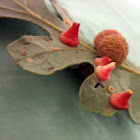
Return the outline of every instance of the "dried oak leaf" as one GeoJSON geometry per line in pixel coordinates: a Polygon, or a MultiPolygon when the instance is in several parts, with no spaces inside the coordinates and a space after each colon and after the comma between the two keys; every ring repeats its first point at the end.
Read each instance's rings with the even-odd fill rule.
{"type": "MultiPolygon", "coordinates": [[[[115,110],[112,106],[109,101],[111,94],[108,90],[109,85],[110,86],[114,87],[115,91],[122,93],[122,91],[124,91],[128,89],[132,89],[133,92],[134,90],[134,94],[130,100],[130,104],[129,113],[131,117],[135,123],[140,124],[140,87],[139,85],[140,81],[140,77],[133,73],[119,67],[116,67],[111,74],[111,78],[110,80],[105,82],[101,82],[97,77],[96,74],[93,74],[86,79],[85,80],[82,84],[80,88],[80,91],[79,96],[81,105],[87,110],[94,112],[100,113],[106,116],[111,116],[118,110],[115,110]]],[[[139,68],[135,66],[129,61],[128,60],[124,63],[127,64],[129,66],[138,70],[140,70],[140,68],[139,68]]]]}
{"type": "Polygon", "coordinates": [[[67,45],[61,42],[59,38],[60,34],[60,32],[51,27],[51,23],[61,30],[66,30],[70,27],[62,21],[59,18],[52,14],[46,5],[44,1],[45,0],[27,0],[29,1],[23,0],[1,0],[0,3],[0,17],[4,17],[15,18],[32,22],[44,29],[51,34],[49,39],[47,36],[37,36],[39,37],[31,36],[24,36],[22,37],[18,40],[12,43],[7,47],[8,51],[13,58],[16,62],[16,64],[25,70],[38,74],[44,75],[48,75],[53,73],[54,72],[62,69],[72,65],[79,64],[90,61],[91,65],[93,63],[93,59],[97,56],[91,52],[87,49],[80,45],[79,46],[75,48],[71,48],[67,45]],[[22,55],[23,53],[21,52],[26,52],[26,55],[22,55]],[[28,58],[32,59],[32,62],[31,60],[30,62],[28,58]],[[58,48],[56,49],[53,48],[58,48]]]}
{"type": "MultiPolygon", "coordinates": [[[[94,64],[93,62],[96,55],[81,45],[75,48],[71,48],[67,45],[63,44],[59,39],[60,33],[62,30],[66,30],[70,27],[67,25],[58,18],[52,14],[44,2],[44,0],[0,0],[0,17],[10,18],[14,18],[28,21],[33,23],[39,26],[49,32],[51,37],[49,38],[46,36],[23,36],[18,40],[10,44],[9,44],[7,48],[10,54],[19,66],[25,70],[35,73],[43,75],[49,75],[56,71],[76,64],[87,63],[91,64],[94,68],[94,64]],[[53,23],[59,31],[54,29],[51,23],[53,23]]],[[[108,91],[108,86],[113,86],[116,91],[120,92],[129,88],[130,88],[135,92],[130,101],[131,106],[129,110],[130,115],[136,123],[140,124],[140,101],[139,103],[140,97],[140,87],[139,85],[140,81],[140,77],[133,73],[127,71],[119,67],[114,70],[111,76],[111,80],[107,82],[102,82],[98,80],[95,74],[93,74],[86,79],[81,86],[79,95],[80,101],[83,107],[90,111],[94,112],[98,112],[107,116],[113,115],[116,111],[109,103],[110,94],[108,91]]],[[[63,19],[70,16],[64,11],[60,11],[63,9],[53,0],[51,0],[56,9],[60,15],[63,19]]],[[[80,40],[89,43],[81,33],[80,35],[80,40]]],[[[135,67],[129,62],[126,64],[137,69],[137,67],[135,67]]]]}
{"type": "MultiPolygon", "coordinates": [[[[106,116],[111,116],[118,111],[112,107],[112,106],[109,101],[111,94],[108,90],[108,88],[110,85],[114,87],[115,89],[115,91],[122,93],[122,91],[124,91],[128,89],[132,89],[134,91],[134,95],[132,97],[130,101],[130,104],[129,113],[132,119],[135,123],[140,124],[140,85],[139,87],[140,80],[140,76],[137,75],[126,70],[121,68],[122,67],[118,67],[112,72],[111,76],[111,80],[106,82],[102,82],[97,78],[95,74],[93,74],[86,79],[85,80],[82,84],[80,88],[79,98],[80,100],[81,105],[87,110],[91,111],[92,112],[97,112],[102,114],[106,116]]],[[[51,0],[52,3],[58,13],[64,21],[68,19],[72,20],[65,9],[58,5],[55,0],[51,0]]],[[[140,70],[140,68],[136,66],[128,60],[126,60],[125,64],[137,70],[140,70]]],[[[83,39],[87,42],[85,38],[83,39]]]]}
{"type": "Polygon", "coordinates": [[[93,53],[88,50],[84,49],[80,46],[76,48],[72,48],[67,46],[59,41],[55,37],[52,41],[46,41],[48,38],[45,36],[24,36],[7,46],[9,47],[7,48],[10,54],[16,62],[18,65],[20,67],[27,71],[31,71],[30,72],[42,75],[49,75],[57,71],[73,65],[80,64],[85,62],[90,63],[92,64],[93,62],[94,57],[93,53]],[[26,52],[26,55],[21,55],[21,52],[26,52]],[[26,42],[30,42],[30,45],[26,44],[26,42]],[[32,59],[32,62],[30,62],[28,58],[32,59]]]}

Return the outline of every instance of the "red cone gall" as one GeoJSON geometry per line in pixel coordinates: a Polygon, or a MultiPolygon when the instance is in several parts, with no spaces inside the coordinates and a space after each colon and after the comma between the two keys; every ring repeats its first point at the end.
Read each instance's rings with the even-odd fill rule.
{"type": "Polygon", "coordinates": [[[112,94],[111,98],[110,99],[111,104],[115,107],[114,108],[121,110],[127,110],[129,107],[129,100],[133,93],[130,89],[128,90],[121,94],[122,93],[116,93],[112,94]]]}
{"type": "Polygon", "coordinates": [[[73,23],[73,24],[68,31],[66,31],[62,32],[60,36],[60,40],[66,44],[70,45],[71,47],[76,46],[80,43],[79,38],[78,40],[78,35],[80,23],[73,23]]]}
{"type": "Polygon", "coordinates": [[[115,62],[112,62],[107,65],[103,66],[97,66],[96,69],[96,74],[99,79],[103,81],[108,81],[110,79],[110,75],[111,71],[115,68],[115,62]]]}
{"type": "Polygon", "coordinates": [[[103,57],[101,58],[96,58],[94,61],[96,66],[104,66],[110,63],[111,61],[112,60],[108,57],[103,57]]]}

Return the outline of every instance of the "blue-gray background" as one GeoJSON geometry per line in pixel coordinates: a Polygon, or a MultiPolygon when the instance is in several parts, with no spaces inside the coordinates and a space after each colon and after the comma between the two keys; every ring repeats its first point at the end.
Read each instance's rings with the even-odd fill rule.
{"type": "Polygon", "coordinates": [[[90,41],[91,42],[93,42],[94,37],[101,31],[105,29],[115,29],[122,33],[124,35],[128,42],[130,46],[130,52],[128,56],[128,58],[129,58],[138,65],[140,66],[140,55],[139,56],[140,50],[140,1],[138,0],[66,0],[56,0],[64,7],[65,7],[70,14],[73,18],[74,20],[81,23],[80,27],[90,41]]]}
{"type": "MultiPolygon", "coordinates": [[[[78,92],[81,82],[75,74],[70,70],[64,70],[56,73],[50,76],[41,76],[32,74],[24,71],[16,66],[14,62],[6,51],[6,46],[11,42],[19,38],[20,34],[45,35],[46,33],[36,26],[30,23],[14,20],[4,19],[0,19],[0,140],[73,140],[140,140],[140,126],[135,124],[130,118],[127,111],[120,111],[113,116],[108,118],[96,113],[92,113],[85,110],[80,106],[78,98],[78,92]]],[[[92,42],[97,33],[105,29],[111,28],[120,31],[128,41],[130,45],[130,49],[129,58],[140,66],[139,43],[140,6],[138,0],[119,0],[115,1],[109,0],[72,0],[70,1],[62,0],[57,1],[70,12],[69,13],[73,16],[74,20],[81,23],[80,27],[88,39],[92,42]]],[[[48,7],[51,7],[50,3],[48,7]]]]}

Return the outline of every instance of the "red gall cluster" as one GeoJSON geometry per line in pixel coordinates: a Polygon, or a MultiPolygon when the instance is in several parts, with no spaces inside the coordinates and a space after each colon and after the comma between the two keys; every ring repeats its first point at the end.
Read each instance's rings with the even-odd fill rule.
{"type": "MultiPolygon", "coordinates": [[[[111,58],[110,60],[108,57],[105,57],[101,58],[97,58],[95,59],[95,63],[97,67],[96,68],[96,74],[98,78],[102,81],[108,81],[110,78],[110,73],[115,67],[115,62],[111,62],[111,58]]],[[[119,93],[117,92],[111,95],[110,101],[114,108],[118,109],[119,110],[127,110],[129,107],[129,100],[133,93],[131,90],[128,90],[123,93],[119,93]]]]}
{"type": "MultiPolygon", "coordinates": [[[[96,68],[96,74],[98,78],[102,81],[106,81],[110,80],[110,75],[111,71],[115,68],[116,65],[120,65],[125,60],[128,53],[128,44],[121,34],[118,31],[109,29],[110,30],[105,30],[99,33],[95,38],[94,43],[97,50],[98,55],[102,57],[103,58],[96,58],[94,62],[95,62],[96,68]],[[116,47],[120,49],[116,50],[115,51],[114,46],[119,45],[116,47]],[[122,58],[119,59],[119,55],[121,54],[121,55],[123,54],[122,58]],[[108,51],[109,49],[111,53],[107,53],[108,51]],[[114,52],[116,52],[117,53],[113,55],[114,52]],[[116,54],[118,54],[117,58],[116,55],[116,54]]],[[[110,101],[114,108],[121,110],[125,110],[129,108],[129,100],[133,93],[131,90],[128,90],[123,93],[119,93],[117,92],[111,95],[110,101]]],[[[63,43],[67,44],[72,47],[79,45],[80,43],[78,36],[79,29],[80,23],[73,23],[73,24],[68,31],[61,32],[60,39],[63,43]]]]}

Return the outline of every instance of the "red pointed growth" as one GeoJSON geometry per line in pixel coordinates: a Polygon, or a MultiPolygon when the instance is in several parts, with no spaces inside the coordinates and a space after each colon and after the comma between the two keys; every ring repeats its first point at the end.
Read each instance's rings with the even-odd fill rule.
{"type": "Polygon", "coordinates": [[[115,68],[115,64],[117,63],[114,62],[109,63],[108,65],[102,66],[97,66],[96,69],[96,74],[99,79],[103,81],[108,81],[110,79],[110,75],[111,71],[115,68]]]}
{"type": "Polygon", "coordinates": [[[128,90],[121,94],[122,93],[116,93],[112,94],[111,98],[110,99],[111,104],[115,107],[114,108],[121,110],[127,110],[129,107],[129,100],[133,93],[130,89],[128,90]]]}
{"type": "Polygon", "coordinates": [[[62,32],[60,36],[60,40],[66,44],[67,44],[73,47],[73,46],[77,46],[80,42],[78,38],[78,35],[80,23],[73,23],[73,24],[68,31],[66,31],[62,32]]]}
{"type": "Polygon", "coordinates": [[[94,61],[96,66],[104,66],[110,63],[111,61],[112,60],[108,57],[103,57],[101,58],[96,58],[94,61]]]}

